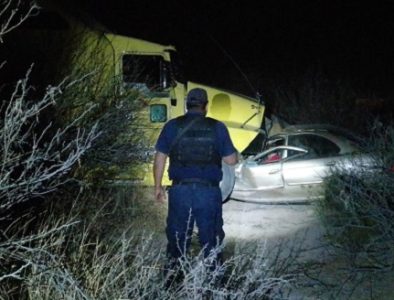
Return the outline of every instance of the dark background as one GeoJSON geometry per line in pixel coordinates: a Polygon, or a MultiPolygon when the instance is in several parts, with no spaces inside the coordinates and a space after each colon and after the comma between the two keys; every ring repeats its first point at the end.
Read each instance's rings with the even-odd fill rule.
{"type": "MultiPolygon", "coordinates": [[[[111,32],[176,46],[183,61],[186,79],[255,97],[257,91],[262,94],[267,116],[273,112],[290,123],[330,123],[352,128],[367,128],[376,115],[392,123],[394,101],[394,1],[313,0],[305,1],[276,0],[254,1],[189,1],[75,0],[57,0],[56,4],[68,13],[91,24],[94,18],[111,32]]],[[[51,73],[51,68],[59,68],[59,63],[51,61],[45,53],[41,70],[36,63],[34,71],[40,78],[51,73]]],[[[14,55],[18,61],[7,65],[20,67],[17,74],[23,74],[32,61],[24,55],[14,55]]],[[[26,40],[16,41],[12,37],[3,45],[30,51],[29,46],[19,47],[26,40]]],[[[50,55],[61,51],[51,48],[50,55]]]]}
{"type": "Polygon", "coordinates": [[[394,34],[394,16],[393,1],[312,1],[286,1],[280,0],[258,1],[166,1],[87,0],[77,2],[77,6],[93,15],[112,31],[161,43],[175,45],[182,55],[187,73],[189,79],[214,85],[252,95],[256,88],[264,93],[264,86],[291,74],[295,76],[317,68],[329,78],[339,78],[349,83],[359,91],[361,97],[368,97],[372,95],[379,97],[388,97],[392,94],[394,74],[393,54],[394,34]],[[237,64],[254,88],[253,90],[236,66],[237,64]]]}

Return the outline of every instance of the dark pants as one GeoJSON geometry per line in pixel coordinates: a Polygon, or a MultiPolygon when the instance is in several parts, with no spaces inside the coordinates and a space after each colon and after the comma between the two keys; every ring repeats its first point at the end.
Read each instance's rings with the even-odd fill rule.
{"type": "Polygon", "coordinates": [[[192,184],[172,186],[169,191],[169,201],[166,234],[168,241],[167,249],[169,258],[178,258],[186,254],[191,242],[191,239],[194,223],[198,226],[200,246],[204,247],[204,256],[207,257],[212,249],[219,245],[223,241],[224,237],[222,213],[222,205],[221,192],[219,187],[211,187],[198,183],[192,183],[192,184]]]}

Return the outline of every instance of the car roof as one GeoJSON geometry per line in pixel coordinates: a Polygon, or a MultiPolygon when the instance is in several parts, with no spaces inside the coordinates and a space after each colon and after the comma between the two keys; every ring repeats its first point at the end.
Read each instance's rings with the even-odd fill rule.
{"type": "Polygon", "coordinates": [[[348,131],[344,129],[330,124],[299,124],[297,125],[291,125],[287,126],[282,130],[285,132],[291,132],[310,131],[314,132],[319,131],[348,131]]]}
{"type": "Polygon", "coordinates": [[[292,125],[285,127],[281,133],[322,133],[327,132],[336,135],[344,136],[345,137],[356,142],[360,143],[364,140],[362,138],[358,136],[353,132],[347,129],[336,126],[329,124],[303,124],[299,125],[292,125]]]}

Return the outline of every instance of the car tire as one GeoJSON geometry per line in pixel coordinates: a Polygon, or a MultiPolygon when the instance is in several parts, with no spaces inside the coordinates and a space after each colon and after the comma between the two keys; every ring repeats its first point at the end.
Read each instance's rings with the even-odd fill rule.
{"type": "Polygon", "coordinates": [[[223,162],[222,163],[222,169],[223,177],[221,182],[220,183],[220,187],[222,194],[222,203],[225,203],[230,200],[230,196],[233,190],[235,183],[235,171],[234,166],[231,166],[223,162]]]}

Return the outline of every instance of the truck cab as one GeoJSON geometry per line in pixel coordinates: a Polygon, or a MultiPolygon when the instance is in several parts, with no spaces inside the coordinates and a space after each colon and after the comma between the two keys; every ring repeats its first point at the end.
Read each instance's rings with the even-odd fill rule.
{"type": "MultiPolygon", "coordinates": [[[[129,37],[105,33],[114,50],[115,64],[115,73],[120,74],[125,88],[139,89],[145,93],[148,99],[146,107],[142,109],[141,113],[144,117],[143,122],[147,129],[146,136],[152,148],[164,124],[169,120],[182,115],[186,112],[185,99],[189,90],[197,87],[204,88],[207,92],[209,101],[208,106],[208,116],[219,120],[225,123],[236,148],[240,153],[246,148],[262,129],[262,124],[264,113],[264,105],[258,100],[229,91],[194,82],[184,80],[179,66],[177,62],[177,53],[175,47],[162,45],[129,37]]],[[[145,183],[152,184],[151,165],[144,172],[149,176],[144,178],[145,183]]]]}

